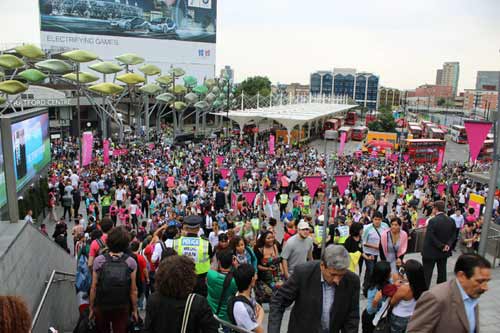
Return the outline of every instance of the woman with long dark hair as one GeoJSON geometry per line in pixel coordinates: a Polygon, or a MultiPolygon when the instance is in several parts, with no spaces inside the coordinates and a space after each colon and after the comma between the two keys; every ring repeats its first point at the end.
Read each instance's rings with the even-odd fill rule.
{"type": "Polygon", "coordinates": [[[406,328],[410,318],[415,308],[416,302],[422,294],[427,288],[425,283],[423,267],[421,263],[412,259],[406,262],[400,269],[400,275],[407,280],[399,287],[397,291],[391,299],[390,303],[392,307],[392,311],[390,319],[391,323],[391,333],[401,333],[406,332],[406,328]]]}
{"type": "Polygon", "coordinates": [[[257,268],[258,278],[256,291],[257,297],[259,302],[268,302],[274,290],[280,287],[282,283],[281,272],[283,272],[279,251],[275,241],[274,233],[270,231],[264,231],[258,239],[254,248],[254,252],[257,259],[257,268]]]}
{"type": "Polygon", "coordinates": [[[375,265],[368,284],[367,301],[367,306],[362,315],[362,333],[371,333],[375,330],[372,321],[375,315],[380,308],[385,298],[382,294],[383,289],[390,284],[391,274],[391,267],[389,262],[385,261],[378,261],[375,265]]]}

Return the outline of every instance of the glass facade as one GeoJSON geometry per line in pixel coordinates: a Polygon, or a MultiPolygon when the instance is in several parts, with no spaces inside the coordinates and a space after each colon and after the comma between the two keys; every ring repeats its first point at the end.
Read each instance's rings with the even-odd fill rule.
{"type": "Polygon", "coordinates": [[[348,75],[336,74],[334,80],[334,94],[337,95],[347,95],[352,98],[353,98],[354,90],[354,80],[355,82],[354,76],[349,74],[348,75]]]}
{"type": "Polygon", "coordinates": [[[378,96],[378,86],[379,78],[375,76],[371,76],[368,78],[367,99],[367,107],[371,110],[372,110],[376,109],[376,105],[378,96]]]}
{"type": "Polygon", "coordinates": [[[333,80],[333,76],[330,74],[325,74],[323,77],[322,94],[329,95],[331,95],[332,91],[333,80]]]}
{"type": "Polygon", "coordinates": [[[366,86],[366,77],[363,75],[358,75],[356,79],[356,84],[355,99],[358,103],[358,101],[363,101],[365,100],[366,86]]]}
{"type": "Polygon", "coordinates": [[[497,86],[499,85],[500,72],[496,71],[478,71],[477,73],[476,84],[476,90],[498,90],[497,86]]]}
{"type": "Polygon", "coordinates": [[[310,90],[313,96],[314,95],[320,94],[321,90],[321,75],[317,73],[315,73],[311,75],[310,84],[310,90]]]}

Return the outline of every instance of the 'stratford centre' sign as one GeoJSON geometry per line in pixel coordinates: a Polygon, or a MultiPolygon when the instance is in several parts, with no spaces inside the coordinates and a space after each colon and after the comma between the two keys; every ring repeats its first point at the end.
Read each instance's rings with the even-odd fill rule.
{"type": "Polygon", "coordinates": [[[18,100],[14,103],[12,104],[16,107],[21,107],[19,106],[28,107],[40,107],[63,106],[69,106],[73,104],[71,99],[67,98],[62,98],[60,99],[22,99],[18,100]]]}

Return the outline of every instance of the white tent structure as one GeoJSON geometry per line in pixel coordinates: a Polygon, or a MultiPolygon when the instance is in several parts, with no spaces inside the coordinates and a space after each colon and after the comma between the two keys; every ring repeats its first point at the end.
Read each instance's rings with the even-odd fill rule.
{"type": "Polygon", "coordinates": [[[302,127],[308,123],[309,127],[307,138],[310,138],[310,125],[315,122],[321,123],[337,114],[341,114],[358,105],[315,103],[306,103],[304,104],[291,104],[274,106],[265,108],[251,109],[246,109],[243,111],[234,111],[219,113],[214,113],[215,115],[228,117],[239,125],[240,129],[240,135],[242,135],[244,126],[249,123],[253,123],[257,124],[261,121],[266,119],[276,121],[286,128],[288,135],[288,143],[290,143],[291,133],[295,126],[299,126],[299,133],[301,133],[302,127]]]}

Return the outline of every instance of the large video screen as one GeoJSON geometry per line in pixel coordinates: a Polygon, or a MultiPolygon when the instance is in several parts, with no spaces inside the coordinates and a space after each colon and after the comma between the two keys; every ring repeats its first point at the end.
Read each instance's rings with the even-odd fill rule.
{"type": "Polygon", "coordinates": [[[129,37],[155,39],[165,39],[197,42],[216,43],[216,14],[217,0],[39,0],[41,19],[41,30],[54,32],[129,37]]]}
{"type": "Polygon", "coordinates": [[[16,190],[19,191],[50,162],[51,158],[49,131],[49,123],[48,114],[46,113],[32,118],[17,122],[11,125],[12,138],[14,162],[14,171],[16,178],[16,190]]]}

